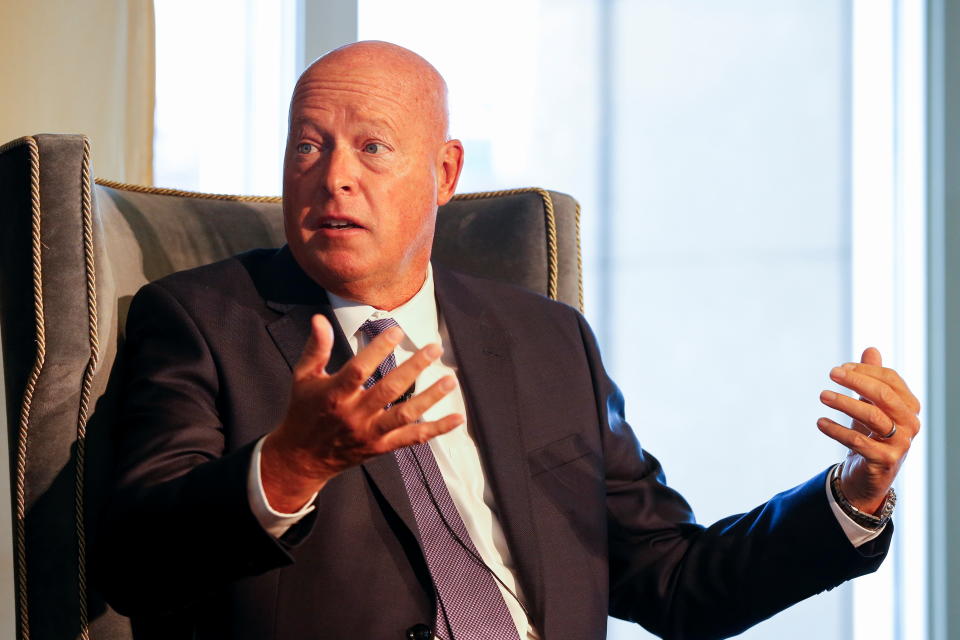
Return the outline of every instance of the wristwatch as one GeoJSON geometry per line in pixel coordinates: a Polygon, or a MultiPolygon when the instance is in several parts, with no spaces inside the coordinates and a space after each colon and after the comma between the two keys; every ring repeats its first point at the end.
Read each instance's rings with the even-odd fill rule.
{"type": "Polygon", "coordinates": [[[881,508],[879,514],[875,515],[864,512],[854,506],[843,494],[840,487],[840,479],[843,463],[841,462],[831,471],[830,486],[833,497],[844,513],[859,525],[867,529],[877,530],[882,528],[891,518],[897,499],[895,490],[891,487],[881,508]]]}

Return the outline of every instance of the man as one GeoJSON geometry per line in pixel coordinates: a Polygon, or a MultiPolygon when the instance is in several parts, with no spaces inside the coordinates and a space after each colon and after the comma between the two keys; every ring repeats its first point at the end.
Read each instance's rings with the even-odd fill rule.
{"type": "Polygon", "coordinates": [[[831,379],[861,395],[860,400],[824,391],[821,400],[855,419],[853,430],[822,418],[818,428],[851,450],[832,483],[827,472],[751,511],[702,529],[681,497],[664,485],[659,463],[640,447],[622,416],[622,397],[604,372],[592,333],[576,311],[526,291],[449,272],[429,262],[436,210],[453,196],[463,161],[462,144],[447,137],[445,85],[433,67],[410,51],[386,43],[368,42],[345,47],[320,58],[301,77],[293,94],[284,173],[284,212],[288,246],[278,251],[255,251],[145,286],[131,307],[123,356],[126,384],[121,412],[118,485],[102,545],[102,584],[112,605],[133,617],[138,637],[259,638],[511,638],[602,639],[607,613],[636,621],[666,639],[730,636],[805,597],[877,568],[890,542],[890,486],[919,426],[916,400],[896,373],[882,367],[876,350],[831,371],[831,379]]]}

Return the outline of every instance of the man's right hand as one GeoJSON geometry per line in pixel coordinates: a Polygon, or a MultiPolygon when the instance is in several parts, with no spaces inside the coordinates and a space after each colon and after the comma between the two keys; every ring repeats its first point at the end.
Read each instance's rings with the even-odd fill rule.
{"type": "Polygon", "coordinates": [[[364,383],[404,337],[398,326],[384,331],[332,376],[325,371],[333,344],[333,331],[328,319],[316,314],[311,321],[311,335],[294,369],[290,404],[283,423],[266,437],[261,450],[261,479],[269,505],[280,512],[292,513],[298,510],[335,475],[372,457],[412,444],[421,443],[451,430],[465,421],[462,415],[452,414],[431,422],[416,422],[424,412],[456,387],[454,376],[446,376],[406,402],[383,409],[411,387],[418,375],[443,354],[440,346],[432,343],[421,349],[368,390],[363,388],[364,383]]]}

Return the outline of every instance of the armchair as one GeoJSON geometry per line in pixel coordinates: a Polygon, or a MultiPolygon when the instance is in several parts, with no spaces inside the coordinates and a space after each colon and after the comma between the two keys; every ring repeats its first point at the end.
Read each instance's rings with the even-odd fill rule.
{"type": "MultiPolygon", "coordinates": [[[[128,621],[109,609],[88,582],[87,540],[96,534],[97,516],[111,471],[109,428],[111,409],[101,397],[107,387],[130,300],[140,285],[174,271],[205,264],[257,246],[280,246],[284,241],[280,198],[215,195],[127,185],[94,179],[88,139],[78,135],[37,135],[18,139],[0,147],[0,317],[12,488],[17,626],[19,640],[78,638],[125,640],[132,637],[128,621]]],[[[582,307],[581,269],[578,237],[579,205],[569,196],[539,188],[459,195],[438,212],[434,259],[471,274],[521,285],[574,306],[582,307]]]]}

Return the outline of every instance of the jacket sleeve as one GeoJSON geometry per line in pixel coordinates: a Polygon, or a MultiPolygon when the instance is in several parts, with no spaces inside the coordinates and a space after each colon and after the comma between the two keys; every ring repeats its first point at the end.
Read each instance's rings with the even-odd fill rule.
{"type": "Polygon", "coordinates": [[[681,495],[667,486],[659,462],[640,446],[624,415],[623,396],[604,371],[595,339],[587,323],[580,317],[581,332],[592,369],[601,424],[605,464],[610,587],[610,615],[636,622],[665,639],[682,640],[730,637],[805,598],[877,569],[885,556],[892,536],[892,524],[876,539],[858,548],[851,544],[830,509],[824,490],[826,470],[800,486],[779,494],[750,512],[725,518],[707,527],[696,524],[691,508],[681,495]]]}
{"type": "Polygon", "coordinates": [[[224,429],[218,408],[218,368],[202,333],[177,299],[161,285],[149,284],[135,296],[130,309],[125,340],[113,371],[121,381],[116,386],[115,448],[117,464],[115,485],[95,546],[92,570],[109,603],[123,615],[162,614],[182,609],[233,580],[292,563],[288,549],[304,538],[314,519],[309,515],[277,541],[259,525],[251,510],[247,493],[247,478],[254,442],[225,455],[224,429]]]}

